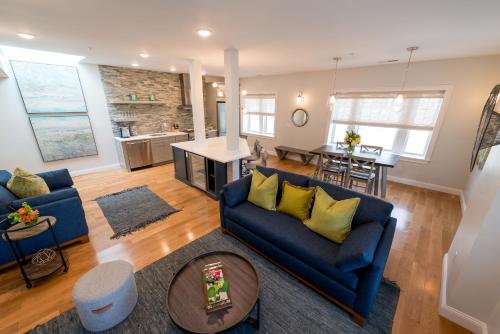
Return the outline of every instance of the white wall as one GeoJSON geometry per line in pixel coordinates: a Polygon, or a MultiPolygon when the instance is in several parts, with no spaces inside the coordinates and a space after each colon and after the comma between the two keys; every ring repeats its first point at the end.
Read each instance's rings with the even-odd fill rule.
{"type": "Polygon", "coordinates": [[[466,188],[466,192],[468,199],[467,208],[448,252],[447,282],[442,282],[446,285],[447,301],[448,305],[463,312],[488,325],[490,333],[500,333],[500,284],[500,267],[499,263],[500,255],[500,243],[498,242],[500,234],[500,175],[500,145],[492,149],[489,157],[482,171],[476,169],[469,179],[466,188]]]}
{"type": "MultiPolygon", "coordinates": [[[[452,90],[447,112],[430,162],[422,164],[413,162],[401,161],[395,169],[389,171],[389,176],[408,179],[440,186],[444,190],[459,192],[464,189],[468,173],[468,166],[474,138],[482,107],[493,86],[500,81],[500,56],[467,58],[413,63],[409,73],[407,89],[434,86],[450,86],[452,90]]],[[[285,75],[261,76],[241,79],[241,88],[251,93],[277,93],[276,138],[259,138],[267,149],[272,150],[275,145],[285,145],[308,149],[312,149],[325,143],[327,134],[328,114],[327,100],[332,86],[333,71],[320,71],[285,75]],[[306,126],[299,128],[293,126],[290,120],[291,113],[297,106],[295,100],[299,90],[304,91],[305,101],[303,106],[310,114],[310,120],[306,126]]],[[[388,89],[399,89],[403,74],[404,64],[397,64],[339,70],[336,89],[346,91],[388,89]]],[[[249,141],[253,142],[255,137],[251,136],[249,141]]]]}
{"type": "Polygon", "coordinates": [[[62,168],[67,168],[74,174],[104,169],[119,166],[110,122],[99,72],[96,65],[86,64],[77,65],[93,131],[99,155],[94,156],[44,163],[40,153],[14,77],[9,63],[4,59],[3,66],[10,78],[0,79],[0,169],[6,169],[11,171],[17,167],[21,167],[30,171],[37,172],[62,168]]]}

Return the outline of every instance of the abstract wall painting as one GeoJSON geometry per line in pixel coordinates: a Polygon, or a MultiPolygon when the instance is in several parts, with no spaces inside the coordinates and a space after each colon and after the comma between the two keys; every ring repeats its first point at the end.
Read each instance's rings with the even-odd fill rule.
{"type": "Polygon", "coordinates": [[[31,116],[30,121],[44,162],[76,158],[86,156],[97,155],[98,153],[91,126],[88,115],[70,115],[68,116],[31,116]]]}
{"type": "Polygon", "coordinates": [[[48,64],[36,63],[20,61],[10,61],[26,110],[28,114],[45,113],[86,113],[87,109],[77,69],[75,66],[71,66],[48,64]]]}

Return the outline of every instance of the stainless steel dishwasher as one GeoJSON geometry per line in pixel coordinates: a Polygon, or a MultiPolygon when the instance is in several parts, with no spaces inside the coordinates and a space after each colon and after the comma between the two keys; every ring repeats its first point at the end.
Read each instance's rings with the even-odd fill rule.
{"type": "Polygon", "coordinates": [[[153,164],[152,152],[151,147],[151,140],[141,140],[139,141],[126,142],[126,146],[130,169],[138,168],[140,167],[149,166],[153,164]]]}

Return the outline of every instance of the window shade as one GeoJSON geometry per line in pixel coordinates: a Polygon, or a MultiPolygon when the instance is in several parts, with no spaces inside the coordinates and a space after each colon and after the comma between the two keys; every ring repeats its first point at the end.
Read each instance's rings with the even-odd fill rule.
{"type": "Polygon", "coordinates": [[[437,119],[444,97],[444,91],[424,91],[420,92],[410,92],[404,95],[403,107],[399,110],[394,109],[394,99],[397,94],[396,92],[356,93],[340,94],[338,95],[332,111],[332,121],[335,122],[348,124],[389,126],[396,126],[401,128],[425,129],[432,130],[436,123],[437,119]]]}

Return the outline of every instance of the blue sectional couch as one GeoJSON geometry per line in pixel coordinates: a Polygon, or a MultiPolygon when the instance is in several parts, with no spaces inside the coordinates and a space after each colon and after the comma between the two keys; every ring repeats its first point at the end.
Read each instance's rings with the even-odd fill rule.
{"type": "Polygon", "coordinates": [[[284,179],[297,186],[311,187],[321,186],[330,196],[338,200],[355,197],[362,198],[353,220],[352,229],[343,244],[337,244],[311,231],[300,221],[283,213],[264,210],[248,202],[247,198],[251,182],[250,175],[224,186],[220,196],[220,215],[222,232],[230,234],[249,246],[297,278],[352,314],[355,322],[362,325],[369,314],[374,302],[395,233],[396,219],[391,216],[393,205],[380,199],[306,177],[270,168],[257,167],[266,177],[278,172],[279,179],[278,204],[281,196],[281,189],[284,179]]]}
{"type": "MultiPolygon", "coordinates": [[[[11,176],[9,172],[4,170],[0,170],[0,221],[4,220],[10,212],[21,207],[22,203],[26,202],[34,208],[39,210],[41,215],[55,216],[57,220],[55,227],[55,232],[60,244],[67,244],[75,241],[84,241],[88,240],[88,227],[86,222],[85,215],[80,197],[77,191],[73,186],[73,181],[67,169],[61,169],[37,174],[45,180],[50,190],[48,194],[21,199],[19,199],[7,189],[6,185],[11,176]]],[[[32,254],[43,248],[53,246],[53,240],[49,233],[44,233],[32,238],[24,240],[20,242],[23,252],[27,255],[32,254]]],[[[7,242],[2,238],[0,238],[0,268],[13,264],[15,260],[7,242]]],[[[3,230],[9,227],[11,223],[5,222],[0,225],[0,229],[3,230]]]]}

